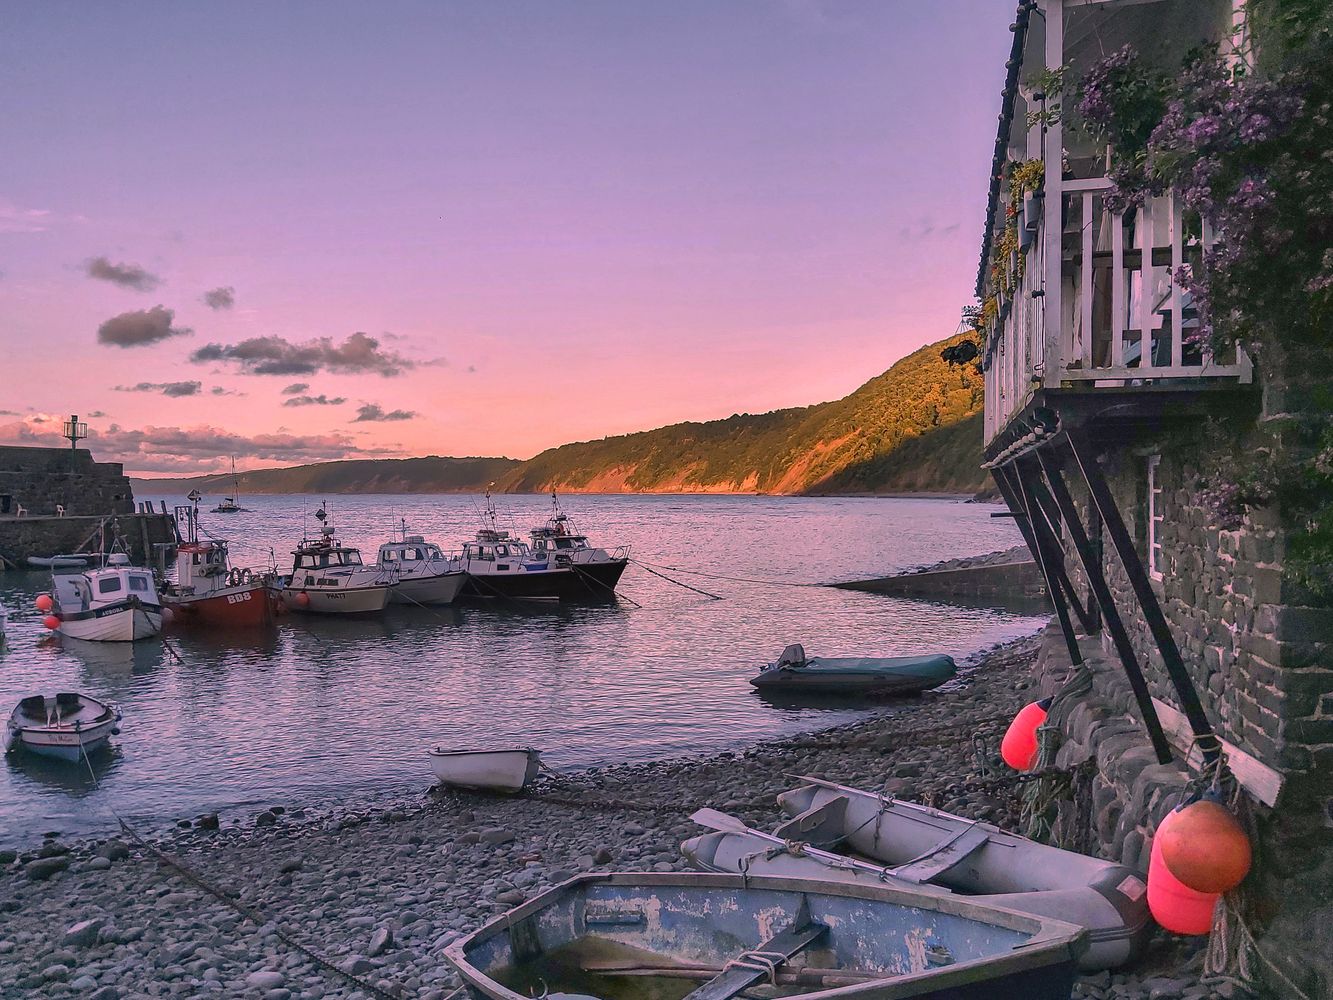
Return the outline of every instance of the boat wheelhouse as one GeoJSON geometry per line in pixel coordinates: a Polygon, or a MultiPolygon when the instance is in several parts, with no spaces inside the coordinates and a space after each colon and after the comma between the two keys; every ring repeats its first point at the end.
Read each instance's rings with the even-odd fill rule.
{"type": "Polygon", "coordinates": [[[127,554],[116,552],[106,557],[104,566],[85,569],[62,567],[57,563],[53,571],[51,618],[55,619],[54,628],[66,637],[95,641],[132,641],[152,637],[160,632],[163,620],[163,610],[151,569],[131,565],[127,554]]]}
{"type": "Polygon", "coordinates": [[[439,545],[426,541],[422,535],[408,534],[404,523],[401,528],[402,538],[379,546],[376,565],[391,583],[389,602],[416,605],[442,605],[452,603],[462,589],[467,579],[460,560],[443,552],[439,545]]]}
{"type": "Polygon", "coordinates": [[[321,526],[317,538],[304,538],[293,552],[293,571],[276,584],[283,606],[295,611],[325,614],[370,614],[382,612],[389,600],[390,584],[379,566],[364,566],[359,548],[345,546],[337,539],[333,526],[325,524],[328,514],[323,504],[315,515],[321,526]]]}

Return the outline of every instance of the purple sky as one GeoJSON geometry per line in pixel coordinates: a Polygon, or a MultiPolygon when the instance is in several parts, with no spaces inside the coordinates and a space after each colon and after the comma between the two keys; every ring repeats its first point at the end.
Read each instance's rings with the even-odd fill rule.
{"type": "Polygon", "coordinates": [[[94,454],[149,473],[257,466],[375,454],[530,455],[546,446],[671,423],[838,398],[920,344],[950,334],[970,296],[1013,6],[1010,0],[472,2],[7,4],[0,13],[0,347],[0,441],[45,440],[43,415],[92,414],[94,454]]]}

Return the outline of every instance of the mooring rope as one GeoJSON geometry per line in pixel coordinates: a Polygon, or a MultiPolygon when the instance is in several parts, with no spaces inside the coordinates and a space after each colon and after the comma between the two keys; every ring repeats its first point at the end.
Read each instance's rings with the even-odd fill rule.
{"type": "MultiPolygon", "coordinates": [[[[124,819],[108,805],[99,802],[99,807],[106,811],[116,822],[122,831],[141,848],[150,854],[161,864],[173,869],[188,882],[211,895],[231,909],[258,926],[269,926],[276,937],[323,969],[372,996],[385,1000],[398,1000],[397,995],[385,990],[352,973],[345,971],[286,932],[277,922],[260,911],[239,901],[226,891],[196,872],[174,855],[161,850],[147,841],[124,819]]],[[[81,740],[79,746],[80,755],[98,792],[103,791],[81,740]]]]}
{"type": "Polygon", "coordinates": [[[632,559],[632,561],[644,568],[651,566],[662,569],[689,575],[732,582],[752,583],[760,585],[811,588],[825,588],[828,584],[817,582],[787,581],[732,576],[668,565],[647,563],[637,559],[632,559]]]}
{"type": "Polygon", "coordinates": [[[712,593],[689,585],[665,575],[652,568],[646,564],[636,559],[630,559],[631,562],[653,575],[661,578],[675,585],[702,595],[714,600],[724,600],[721,596],[712,593]]]}

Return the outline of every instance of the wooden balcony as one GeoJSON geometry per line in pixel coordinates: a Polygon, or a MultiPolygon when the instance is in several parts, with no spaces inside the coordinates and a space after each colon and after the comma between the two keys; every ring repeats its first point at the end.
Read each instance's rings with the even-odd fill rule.
{"type": "Polygon", "coordinates": [[[1015,253],[1008,263],[1013,289],[1010,296],[999,298],[996,318],[987,334],[985,439],[988,446],[1040,393],[1043,397],[1073,389],[1085,402],[1092,391],[1106,388],[1122,409],[1135,388],[1155,397],[1172,388],[1195,391],[1211,387],[1228,388],[1252,382],[1253,366],[1242,350],[1216,356],[1200,330],[1199,314],[1190,294],[1173,276],[1187,266],[1198,271],[1213,235],[1198,214],[1186,210],[1174,192],[1151,199],[1132,213],[1112,213],[1104,204],[1110,181],[1095,178],[1063,181],[1018,217],[1023,266],[1015,253]],[[1059,215],[1042,201],[1059,198],[1059,215]],[[1051,238],[1046,227],[1059,219],[1058,232],[1051,238]]]}

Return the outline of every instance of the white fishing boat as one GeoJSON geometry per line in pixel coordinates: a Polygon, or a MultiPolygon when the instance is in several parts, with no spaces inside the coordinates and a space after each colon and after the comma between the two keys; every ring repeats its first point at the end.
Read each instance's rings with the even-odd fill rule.
{"type": "Polygon", "coordinates": [[[518,792],[535,778],[540,766],[540,752],[531,748],[506,748],[461,750],[437,748],[429,752],[432,770],[441,783],[457,787],[509,792],[518,792]]]}
{"type": "Polygon", "coordinates": [[[151,570],[131,565],[128,556],[123,553],[111,553],[100,567],[83,569],[62,567],[58,563],[53,573],[51,594],[38,596],[38,609],[47,613],[46,625],[72,638],[96,641],[134,641],[155,636],[161,631],[164,611],[151,570]]]}
{"type": "Polygon", "coordinates": [[[60,693],[52,697],[37,695],[24,698],[11,714],[4,732],[4,751],[9,752],[24,750],[40,755],[75,762],[105,745],[112,735],[118,734],[122,716],[117,707],[78,693],[60,693]]]}
{"type": "Polygon", "coordinates": [[[344,546],[337,540],[333,526],[325,523],[329,514],[322,504],[315,516],[320,524],[320,533],[315,539],[303,538],[293,553],[294,559],[292,573],[278,580],[275,586],[282,604],[293,611],[310,613],[347,615],[381,613],[389,601],[390,583],[378,566],[364,566],[359,549],[344,546]]]}
{"type": "Polygon", "coordinates": [[[452,603],[462,589],[467,579],[459,559],[446,555],[437,544],[426,542],[423,536],[407,533],[406,522],[401,522],[401,538],[379,546],[376,564],[390,583],[390,603],[414,605],[446,605],[452,603]]]}

